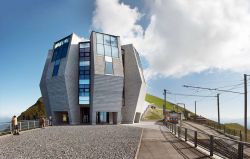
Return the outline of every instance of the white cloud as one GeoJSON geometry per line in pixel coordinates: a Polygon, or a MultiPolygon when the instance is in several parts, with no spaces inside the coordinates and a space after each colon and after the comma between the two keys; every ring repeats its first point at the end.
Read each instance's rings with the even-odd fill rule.
{"type": "Polygon", "coordinates": [[[118,35],[122,36],[121,41],[124,43],[130,43],[136,41],[137,37],[142,37],[143,31],[143,30],[141,26],[137,24],[137,21],[143,16],[139,13],[137,8],[130,8],[130,6],[126,5],[123,3],[119,3],[119,1],[117,0],[97,0],[96,3],[96,9],[94,13],[93,22],[93,27],[96,29],[101,30],[107,33],[118,35]]]}
{"type": "Polygon", "coordinates": [[[150,17],[150,22],[145,31],[138,23],[142,15],[137,8],[133,8],[116,0],[96,0],[96,8],[93,19],[93,27],[109,33],[120,35],[123,43],[133,43],[137,49],[149,62],[149,68],[145,71],[148,76],[171,76],[178,77],[196,72],[201,72],[210,69],[216,69],[237,71],[241,72],[246,71],[250,71],[250,21],[249,0],[156,0],[158,1],[150,0],[146,2],[151,11],[146,15],[150,17]]]}

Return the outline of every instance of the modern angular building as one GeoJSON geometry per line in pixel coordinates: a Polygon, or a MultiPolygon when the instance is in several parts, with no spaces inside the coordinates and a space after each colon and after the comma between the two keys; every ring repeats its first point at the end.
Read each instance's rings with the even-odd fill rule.
{"type": "Polygon", "coordinates": [[[53,49],[49,50],[42,76],[40,84],[41,93],[46,107],[47,116],[52,116],[54,124],[59,124],[66,123],[73,124],[82,124],[86,123],[93,124],[109,124],[130,123],[139,122],[143,110],[144,100],[146,92],[146,87],[139,55],[132,44],[121,46],[119,36],[115,36],[96,32],[92,32],[89,41],[84,41],[74,33],[54,43],[53,49]]]}

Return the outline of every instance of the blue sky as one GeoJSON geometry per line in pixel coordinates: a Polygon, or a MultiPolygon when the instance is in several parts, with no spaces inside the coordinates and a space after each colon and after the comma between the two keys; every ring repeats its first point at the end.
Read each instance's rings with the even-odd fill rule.
{"type": "MultiPolygon", "coordinates": [[[[83,37],[88,38],[92,29],[113,34],[120,35],[123,43],[133,43],[141,55],[148,83],[148,92],[161,97],[164,88],[172,92],[202,95],[214,95],[218,92],[201,91],[183,88],[183,84],[215,88],[225,86],[224,89],[230,89],[233,85],[243,83],[243,74],[250,72],[249,51],[249,19],[249,4],[245,0],[243,5],[231,0],[226,3],[221,1],[216,4],[209,1],[202,3],[182,1],[156,1],[110,0],[90,0],[58,1],[40,0],[34,1],[30,0],[18,1],[7,0],[1,2],[0,11],[0,56],[1,67],[0,72],[0,116],[11,116],[19,113],[34,103],[41,96],[39,84],[48,49],[52,47],[52,43],[74,32],[83,37]],[[244,17],[236,21],[234,16],[244,17]],[[193,6],[200,8],[193,12],[193,6]],[[210,13],[211,8],[218,12],[210,13]],[[224,10],[220,8],[229,8],[224,10]]],[[[194,110],[194,101],[197,100],[197,113],[216,120],[217,111],[215,99],[192,97],[187,97],[168,95],[168,101],[186,103],[188,109],[194,110]]],[[[243,96],[237,94],[221,93],[221,119],[243,118],[243,96]]],[[[239,85],[234,91],[243,91],[243,85],[239,85]]]]}

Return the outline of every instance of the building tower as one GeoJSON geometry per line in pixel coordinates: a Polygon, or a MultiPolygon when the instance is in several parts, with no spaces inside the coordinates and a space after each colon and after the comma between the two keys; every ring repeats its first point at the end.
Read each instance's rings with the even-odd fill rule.
{"type": "Polygon", "coordinates": [[[121,46],[119,36],[110,35],[92,31],[89,41],[84,41],[74,33],[54,43],[53,49],[49,50],[42,76],[40,84],[41,93],[45,104],[47,116],[52,116],[54,124],[113,124],[139,122],[146,92],[146,87],[139,56],[132,44],[121,46]]]}

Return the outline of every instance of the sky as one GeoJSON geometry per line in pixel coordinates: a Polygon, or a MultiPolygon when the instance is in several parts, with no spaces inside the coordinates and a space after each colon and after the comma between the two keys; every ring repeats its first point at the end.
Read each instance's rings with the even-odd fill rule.
{"type": "MultiPolygon", "coordinates": [[[[132,43],[140,54],[148,87],[147,92],[163,98],[163,88],[172,93],[167,95],[168,100],[175,103],[185,103],[187,108],[194,111],[194,101],[197,101],[197,113],[211,119],[217,119],[217,102],[215,97],[207,98],[179,96],[174,94],[178,93],[215,96],[218,92],[186,88],[182,85],[189,85],[214,88],[228,89],[239,92],[243,92],[243,74],[250,74],[250,0],[244,0],[144,0],[83,0],[56,0],[52,1],[46,0],[26,0],[22,1],[2,0],[0,8],[0,66],[0,117],[8,117],[26,110],[30,106],[41,96],[39,84],[48,50],[52,47],[54,42],[74,32],[84,38],[88,38],[92,29],[98,31],[120,36],[122,44],[132,43]]],[[[244,110],[244,98],[242,94],[226,93],[221,93],[220,98],[221,120],[224,121],[243,118],[244,110]]]]}

